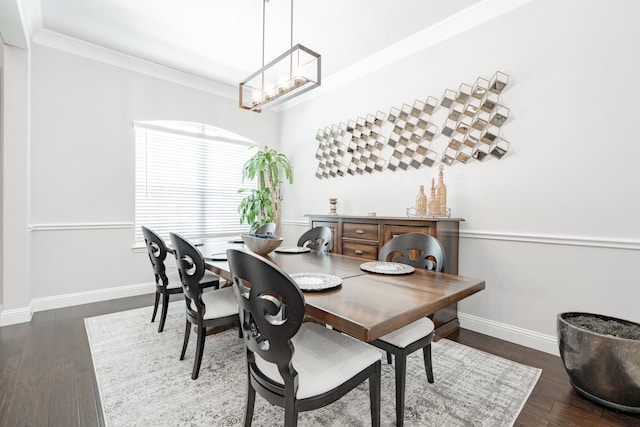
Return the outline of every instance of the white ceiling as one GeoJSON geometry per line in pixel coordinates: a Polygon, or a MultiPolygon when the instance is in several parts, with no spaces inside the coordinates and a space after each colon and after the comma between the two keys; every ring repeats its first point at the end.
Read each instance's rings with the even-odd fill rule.
{"type": "MultiPolygon", "coordinates": [[[[262,0],[40,0],[41,24],[44,29],[72,37],[227,85],[233,86],[261,67],[262,33],[262,0]]],[[[325,0],[319,1],[299,0],[294,3],[293,44],[300,43],[322,55],[322,74],[324,79],[386,48],[447,19],[482,1],[479,0],[325,0]]],[[[266,5],[265,64],[290,47],[290,0],[270,0],[266,5]]]]}

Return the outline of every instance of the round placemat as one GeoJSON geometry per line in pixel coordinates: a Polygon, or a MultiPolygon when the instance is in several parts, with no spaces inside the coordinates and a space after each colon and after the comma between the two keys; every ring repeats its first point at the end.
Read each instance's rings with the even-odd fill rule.
{"type": "Polygon", "coordinates": [[[294,273],[289,275],[303,291],[315,291],[331,289],[341,285],[342,281],[340,277],[334,275],[322,273],[294,273]]]}
{"type": "Polygon", "coordinates": [[[383,274],[396,275],[407,274],[411,273],[415,271],[414,267],[406,264],[394,262],[387,262],[377,261],[375,262],[367,262],[360,265],[360,268],[365,271],[374,273],[383,274]]]}

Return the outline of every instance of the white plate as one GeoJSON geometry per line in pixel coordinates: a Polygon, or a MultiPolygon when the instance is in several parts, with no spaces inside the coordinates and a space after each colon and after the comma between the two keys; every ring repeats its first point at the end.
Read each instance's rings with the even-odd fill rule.
{"type": "Polygon", "coordinates": [[[302,253],[309,252],[311,248],[307,247],[304,247],[295,246],[291,247],[280,247],[275,249],[275,252],[284,253],[302,253]]]}
{"type": "Polygon", "coordinates": [[[301,290],[306,291],[315,291],[331,289],[341,285],[342,281],[340,277],[334,275],[322,273],[294,273],[289,275],[297,283],[301,290]]]}
{"type": "Polygon", "coordinates": [[[361,264],[360,267],[364,271],[382,274],[396,275],[399,274],[407,274],[411,273],[415,271],[414,267],[406,264],[393,262],[386,262],[378,261],[376,262],[369,262],[361,264]]]}
{"type": "Polygon", "coordinates": [[[204,257],[207,259],[213,261],[227,261],[227,256],[226,252],[221,252],[223,253],[217,253],[213,254],[208,257],[204,257]]]}

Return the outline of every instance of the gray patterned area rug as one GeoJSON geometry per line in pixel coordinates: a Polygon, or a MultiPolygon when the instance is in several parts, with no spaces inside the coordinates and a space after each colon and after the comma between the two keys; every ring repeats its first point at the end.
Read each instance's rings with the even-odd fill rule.
{"type": "MultiPolygon", "coordinates": [[[[207,337],[200,375],[196,381],[190,379],[195,350],[195,332],[192,336],[184,362],[179,360],[185,324],[183,301],[171,303],[164,333],[157,333],[157,323],[150,323],[152,308],[143,308],[84,319],[86,326],[106,424],[111,427],[156,426],[242,426],[246,382],[244,346],[236,328],[207,337]]],[[[435,384],[428,384],[420,350],[408,357],[405,420],[406,426],[512,426],[519,413],[541,374],[541,370],[500,358],[448,340],[444,339],[432,344],[435,384]]],[[[370,426],[368,381],[339,400],[325,408],[299,414],[299,426],[370,426]]],[[[382,375],[382,426],[395,425],[394,369],[383,356],[382,375]]],[[[253,426],[277,426],[283,424],[283,409],[271,405],[257,396],[253,426]]]]}

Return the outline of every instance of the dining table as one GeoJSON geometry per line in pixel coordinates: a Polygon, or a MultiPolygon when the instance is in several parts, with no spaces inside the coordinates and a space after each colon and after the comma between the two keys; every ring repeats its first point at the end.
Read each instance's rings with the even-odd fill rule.
{"type": "MultiPolygon", "coordinates": [[[[309,273],[335,276],[340,279],[340,284],[325,290],[304,291],[307,316],[366,342],[372,341],[474,294],[485,288],[485,281],[477,278],[431,271],[419,268],[403,274],[374,273],[363,270],[363,259],[344,255],[308,250],[293,251],[288,247],[263,256],[289,275],[309,273]]],[[[240,239],[218,239],[204,240],[199,248],[205,259],[205,268],[232,282],[232,276],[226,257],[226,250],[232,248],[249,251],[240,239]]]]}

